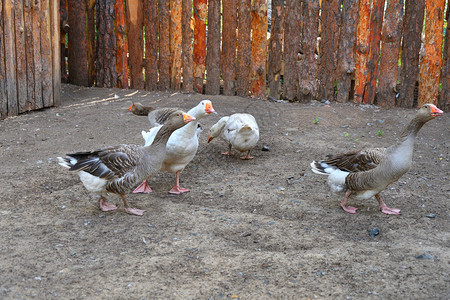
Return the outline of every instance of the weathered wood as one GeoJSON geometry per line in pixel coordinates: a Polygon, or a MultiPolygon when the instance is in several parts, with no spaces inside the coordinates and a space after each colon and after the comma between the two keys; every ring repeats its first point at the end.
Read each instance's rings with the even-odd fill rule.
{"type": "Polygon", "coordinates": [[[170,87],[170,16],[169,12],[170,8],[170,4],[169,1],[159,1],[159,59],[159,90],[168,90],[170,87]]]}
{"type": "Polygon", "coordinates": [[[342,24],[340,34],[339,43],[338,62],[336,78],[337,86],[337,96],[336,98],[337,102],[345,102],[349,101],[350,95],[351,83],[355,74],[355,61],[356,35],[356,28],[358,12],[358,0],[344,0],[341,14],[342,18],[341,23],[342,24]]]}
{"type": "Polygon", "coordinates": [[[6,90],[6,75],[5,56],[4,33],[4,26],[3,22],[4,18],[3,7],[3,3],[0,3],[0,10],[0,24],[0,119],[3,119],[7,117],[8,110],[7,106],[8,102],[6,90]]]}
{"type": "Polygon", "coordinates": [[[419,88],[418,107],[419,107],[426,103],[430,103],[437,104],[439,91],[440,75],[440,71],[442,64],[442,44],[443,38],[442,33],[443,29],[445,5],[446,0],[426,0],[426,12],[424,48],[424,54],[420,60],[419,83],[419,88]]]}
{"type": "Polygon", "coordinates": [[[251,0],[241,0],[238,4],[238,33],[236,67],[237,65],[236,74],[236,91],[238,96],[244,97],[248,97],[249,93],[249,76],[250,64],[251,42],[251,16],[250,12],[251,6],[251,0]]]}
{"type": "Polygon", "coordinates": [[[302,5],[299,5],[298,1],[292,0],[286,0],[286,16],[284,22],[285,35],[284,42],[284,72],[283,76],[284,90],[283,94],[285,99],[292,101],[298,100],[297,97],[297,93],[299,82],[299,57],[302,53],[300,47],[302,35],[302,27],[301,23],[302,15],[302,5]]]}
{"type": "MultiPolygon", "coordinates": [[[[128,89],[129,85],[128,62],[128,56],[127,29],[126,20],[125,5],[124,0],[116,0],[114,5],[115,15],[115,23],[116,51],[116,61],[117,83],[117,87],[121,88],[128,89]]],[[[150,1],[146,2],[149,3],[150,1]]],[[[155,69],[156,72],[156,66],[155,69]]]]}
{"type": "Polygon", "coordinates": [[[318,77],[320,84],[318,93],[319,99],[326,99],[330,101],[334,99],[336,72],[337,65],[338,45],[340,18],[339,0],[322,0],[322,31],[320,44],[318,77]]]}
{"type": "Polygon", "coordinates": [[[183,81],[182,90],[188,92],[193,92],[193,71],[192,67],[193,63],[193,48],[192,43],[193,35],[192,4],[192,0],[183,0],[182,7],[182,66],[183,74],[182,72],[183,81]]]}
{"type": "Polygon", "coordinates": [[[379,68],[377,106],[389,108],[394,106],[397,92],[398,63],[399,59],[400,48],[402,28],[403,12],[404,0],[393,0],[387,2],[385,12],[382,35],[381,57],[380,55],[381,62],[379,68]]]}
{"type": "Polygon", "coordinates": [[[67,0],[60,0],[60,58],[61,80],[63,80],[67,83],[68,76],[66,68],[66,47],[65,45],[66,41],[66,37],[69,30],[67,11],[67,0]]]}
{"type": "Polygon", "coordinates": [[[357,28],[355,66],[356,67],[355,74],[355,88],[354,103],[362,103],[367,83],[368,77],[367,64],[369,52],[369,40],[370,14],[370,10],[371,0],[360,0],[359,5],[358,24],[357,28]]]}
{"type": "Polygon", "coordinates": [[[438,107],[446,111],[450,111],[450,47],[449,45],[450,41],[449,37],[450,33],[450,11],[447,7],[447,12],[446,16],[447,24],[444,46],[443,60],[443,64],[441,70],[441,76],[442,88],[440,92],[440,95],[438,103],[438,107]]]}
{"type": "Polygon", "coordinates": [[[86,43],[87,59],[87,66],[88,78],[89,86],[93,86],[95,82],[96,76],[96,64],[95,64],[97,52],[96,49],[96,21],[95,14],[96,16],[95,5],[95,0],[86,0],[86,9],[87,25],[86,32],[87,36],[86,40],[87,44],[86,43]]]}
{"type": "Polygon", "coordinates": [[[170,0],[170,86],[172,90],[179,90],[181,85],[181,56],[182,48],[181,41],[182,37],[181,26],[181,15],[182,9],[181,0],[170,0]]]}
{"type": "Polygon", "coordinates": [[[15,0],[14,3],[14,14],[15,36],[16,65],[17,90],[18,94],[18,112],[21,113],[27,111],[27,99],[28,95],[27,86],[27,66],[25,48],[25,34],[23,8],[23,0],[15,0]]]}
{"type": "Polygon", "coordinates": [[[266,82],[266,69],[267,47],[267,5],[266,0],[253,0],[252,7],[252,45],[251,56],[250,83],[251,93],[252,97],[264,99],[265,98],[266,82]]]}
{"type": "MultiPolygon", "coordinates": [[[[43,107],[49,107],[53,105],[53,87],[52,82],[53,76],[52,72],[51,45],[50,16],[49,11],[50,11],[49,0],[41,0],[41,12],[40,16],[41,30],[41,45],[42,72],[41,71],[43,107]]],[[[79,61],[75,63],[81,65],[79,61]]]]}
{"type": "Polygon", "coordinates": [[[206,66],[207,81],[206,82],[205,93],[208,94],[216,95],[220,93],[220,24],[220,0],[209,0],[208,13],[207,47],[206,66]]]}
{"type": "Polygon", "coordinates": [[[18,115],[18,107],[16,77],[16,60],[15,43],[14,10],[14,4],[12,0],[5,0],[3,8],[4,12],[4,20],[3,18],[4,26],[5,61],[6,86],[7,102],[7,116],[14,116],[18,115]]]}
{"type": "Polygon", "coordinates": [[[405,6],[405,11],[403,25],[404,30],[403,33],[403,39],[401,59],[401,73],[400,80],[401,78],[400,92],[397,104],[399,106],[409,108],[413,107],[414,103],[414,92],[418,78],[419,68],[419,55],[421,44],[421,36],[423,24],[425,4],[425,0],[416,0],[414,1],[406,1],[405,6]]]}
{"type": "Polygon", "coordinates": [[[319,8],[319,2],[315,0],[304,0],[303,5],[303,30],[302,45],[303,55],[302,55],[299,63],[300,67],[299,78],[299,87],[297,92],[299,101],[309,101],[317,98],[318,85],[317,78],[317,71],[318,67],[316,58],[315,57],[315,53],[317,45],[319,8]]]}
{"type": "Polygon", "coordinates": [[[34,69],[34,87],[36,108],[40,108],[44,107],[42,91],[42,81],[43,76],[42,71],[42,64],[40,44],[41,44],[41,27],[40,18],[41,10],[39,1],[32,1],[33,8],[32,6],[33,37],[33,41],[34,45],[33,49],[34,69]]]}
{"type": "Polygon", "coordinates": [[[145,89],[151,91],[157,90],[158,78],[158,70],[157,66],[158,60],[158,13],[157,0],[150,0],[144,2],[145,17],[144,21],[145,33],[145,89]]]}
{"type": "Polygon", "coordinates": [[[367,73],[368,71],[366,91],[364,94],[363,102],[366,104],[373,104],[375,98],[375,94],[377,86],[377,78],[378,68],[380,56],[380,49],[381,33],[383,20],[384,6],[385,0],[374,0],[373,2],[371,15],[370,18],[369,53],[367,64],[367,73]]]}
{"type": "Polygon", "coordinates": [[[53,96],[53,105],[57,106],[61,105],[61,82],[60,47],[60,37],[59,30],[60,24],[59,20],[60,16],[60,6],[59,0],[52,0],[50,3],[51,36],[53,37],[51,46],[52,48],[52,58],[53,96]]]}
{"type": "Polygon", "coordinates": [[[283,51],[282,50],[284,29],[283,31],[284,15],[284,0],[272,0],[271,32],[268,49],[268,72],[269,96],[274,99],[280,99],[280,80],[282,64],[283,51]]]}
{"type": "Polygon", "coordinates": [[[98,48],[102,50],[97,52],[97,80],[96,84],[100,87],[115,87],[117,84],[117,80],[118,76],[116,70],[116,56],[117,52],[116,47],[116,38],[114,30],[114,23],[115,13],[113,0],[96,0],[97,10],[97,38],[98,48]]]}
{"type": "Polygon", "coordinates": [[[26,75],[27,79],[26,83],[27,89],[27,99],[25,105],[25,110],[37,109],[36,102],[34,87],[35,85],[34,73],[35,73],[34,67],[33,50],[34,47],[33,34],[32,4],[30,0],[24,0],[23,6],[24,20],[25,49],[26,55],[26,75]]]}
{"type": "Polygon", "coordinates": [[[236,39],[237,17],[237,8],[236,10],[237,0],[223,0],[223,20],[222,43],[222,55],[221,60],[223,83],[223,95],[235,95],[236,61],[236,39]]]}
{"type": "Polygon", "coordinates": [[[142,0],[126,0],[127,8],[127,15],[128,35],[129,65],[131,84],[130,83],[131,88],[136,89],[144,89],[143,70],[143,5],[142,0]]]}
{"type": "Polygon", "coordinates": [[[194,10],[194,38],[193,61],[193,66],[194,86],[195,90],[199,93],[203,93],[203,84],[206,66],[206,30],[207,8],[207,0],[193,0],[194,10]]]}

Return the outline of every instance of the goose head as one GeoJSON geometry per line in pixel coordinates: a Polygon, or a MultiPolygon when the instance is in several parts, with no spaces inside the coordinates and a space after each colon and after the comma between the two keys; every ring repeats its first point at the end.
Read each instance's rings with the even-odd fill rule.
{"type": "Polygon", "coordinates": [[[196,120],[196,118],[187,114],[187,113],[184,112],[179,110],[170,114],[169,118],[167,120],[164,124],[164,126],[174,129],[176,129],[180,128],[185,125],[185,124],[190,122],[196,120]]]}
{"type": "Polygon", "coordinates": [[[424,122],[424,123],[437,117],[443,115],[443,111],[438,108],[433,104],[426,103],[418,111],[415,118],[416,118],[420,121],[424,122]]]}
{"type": "Polygon", "coordinates": [[[227,122],[229,118],[228,115],[227,117],[223,117],[215,124],[211,127],[209,132],[208,143],[212,141],[215,138],[220,135],[227,122]]]}
{"type": "Polygon", "coordinates": [[[203,100],[196,106],[187,112],[190,115],[198,119],[202,117],[209,115],[207,114],[215,113],[215,111],[210,100],[203,100]]]}

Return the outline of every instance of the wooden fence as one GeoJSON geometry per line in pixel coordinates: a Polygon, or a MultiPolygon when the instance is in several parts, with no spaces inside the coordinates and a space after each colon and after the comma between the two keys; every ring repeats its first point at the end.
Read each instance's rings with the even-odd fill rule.
{"type": "Polygon", "coordinates": [[[31,110],[39,109],[60,104],[60,87],[61,81],[60,76],[59,11],[59,0],[2,0],[0,7],[0,115],[1,119],[31,110]]]}

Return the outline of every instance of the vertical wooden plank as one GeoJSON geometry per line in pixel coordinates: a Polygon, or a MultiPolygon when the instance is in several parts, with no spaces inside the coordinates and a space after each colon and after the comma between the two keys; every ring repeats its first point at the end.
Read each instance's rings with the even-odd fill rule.
{"type": "Polygon", "coordinates": [[[172,90],[179,90],[181,83],[181,53],[182,49],[181,40],[181,22],[182,24],[181,16],[182,8],[181,4],[181,0],[170,0],[170,62],[170,86],[172,90]]]}
{"type": "Polygon", "coordinates": [[[18,98],[18,112],[21,113],[27,111],[27,99],[28,95],[27,86],[27,65],[25,49],[25,30],[24,25],[23,4],[23,0],[15,0],[14,3],[14,15],[15,37],[16,63],[17,88],[18,98]]]}
{"type": "Polygon", "coordinates": [[[206,64],[207,83],[206,81],[205,93],[208,94],[216,95],[220,93],[220,41],[220,0],[209,0],[208,13],[207,49],[206,64]]]}
{"type": "Polygon", "coordinates": [[[7,117],[8,110],[7,105],[6,81],[5,51],[4,38],[4,24],[3,22],[4,18],[3,5],[3,1],[0,5],[0,119],[3,119],[7,117]]]}
{"type": "Polygon", "coordinates": [[[339,0],[322,0],[322,30],[319,55],[319,62],[318,77],[320,84],[318,93],[319,99],[334,100],[334,87],[336,75],[338,48],[338,42],[340,23],[340,17],[339,0]]]}
{"type": "Polygon", "coordinates": [[[26,65],[26,71],[27,83],[26,81],[27,89],[27,99],[25,103],[25,110],[30,110],[38,108],[36,105],[36,101],[34,89],[35,84],[34,75],[35,72],[34,67],[33,49],[34,47],[33,35],[32,12],[32,5],[31,0],[24,0],[24,27],[25,43],[26,65]]]}
{"type": "Polygon", "coordinates": [[[284,32],[283,28],[284,18],[284,0],[272,0],[271,30],[271,34],[269,42],[268,53],[268,75],[269,93],[269,97],[275,99],[280,99],[280,81],[282,62],[283,52],[282,48],[283,44],[283,36],[284,32]]]}
{"type": "MultiPolygon", "coordinates": [[[[42,89],[43,107],[49,107],[53,105],[53,88],[52,81],[53,77],[52,70],[51,39],[50,24],[50,11],[49,0],[41,0],[40,12],[41,34],[41,43],[40,47],[42,64],[42,74],[41,78],[42,82],[42,89]]],[[[79,62],[76,63],[81,65],[79,62]]]]}
{"type": "Polygon", "coordinates": [[[366,92],[364,94],[363,102],[366,104],[373,104],[375,97],[375,92],[376,92],[378,68],[380,55],[380,46],[382,25],[383,21],[384,7],[385,0],[374,0],[373,2],[371,15],[370,18],[370,25],[369,48],[369,54],[367,64],[368,73],[367,82],[366,92]]]}
{"type": "Polygon", "coordinates": [[[151,91],[157,90],[158,78],[158,70],[157,66],[158,60],[158,11],[157,0],[150,0],[144,2],[145,17],[144,21],[145,33],[145,89],[151,91]]]}
{"type": "Polygon", "coordinates": [[[193,0],[194,10],[194,44],[193,65],[194,87],[196,92],[201,93],[203,92],[203,84],[206,66],[205,64],[206,58],[206,30],[207,8],[207,0],[193,0]]]}
{"type": "Polygon", "coordinates": [[[419,88],[418,107],[419,107],[426,103],[430,103],[437,104],[439,90],[440,76],[440,71],[442,64],[442,53],[443,29],[445,5],[445,0],[426,0],[426,7],[425,35],[424,46],[424,54],[421,59],[420,63],[419,80],[419,88]]]}
{"type": "Polygon", "coordinates": [[[416,0],[414,1],[406,1],[405,6],[405,11],[403,25],[404,30],[403,33],[403,39],[401,59],[401,77],[400,94],[398,100],[397,105],[402,107],[409,108],[413,107],[414,103],[414,92],[418,78],[419,68],[419,55],[421,44],[421,35],[423,27],[424,12],[425,6],[425,0],[416,0]]]}
{"type": "Polygon", "coordinates": [[[303,34],[302,41],[303,49],[303,54],[300,60],[299,85],[298,94],[299,101],[309,101],[317,98],[318,85],[317,80],[317,61],[315,57],[315,53],[316,49],[318,32],[319,4],[317,0],[304,0],[303,5],[304,5],[303,12],[303,34]]]}
{"type": "Polygon", "coordinates": [[[65,82],[67,82],[68,76],[66,68],[66,47],[65,45],[66,41],[66,37],[69,30],[67,11],[67,0],[60,0],[60,59],[61,79],[65,82]]]}
{"type": "Polygon", "coordinates": [[[3,8],[4,10],[4,30],[5,58],[6,91],[7,97],[7,112],[8,116],[13,116],[18,115],[17,85],[16,74],[16,58],[15,45],[14,8],[14,0],[5,0],[3,8]]]}
{"type": "Polygon", "coordinates": [[[267,48],[267,5],[266,0],[253,0],[252,7],[252,41],[251,60],[250,79],[251,95],[258,98],[265,99],[266,85],[266,70],[267,48]]]}
{"type": "Polygon", "coordinates": [[[53,87],[53,105],[57,106],[61,105],[61,99],[60,95],[61,91],[61,79],[60,50],[60,35],[59,31],[60,23],[60,9],[59,0],[52,0],[50,5],[51,25],[52,45],[51,43],[52,51],[52,69],[53,81],[52,79],[53,87]]]}
{"type": "Polygon", "coordinates": [[[371,0],[359,0],[359,8],[358,21],[356,43],[356,54],[355,65],[356,69],[355,72],[355,90],[354,103],[362,103],[363,101],[365,91],[368,78],[367,68],[367,64],[369,52],[369,40],[370,14],[370,10],[371,0]]]}
{"type": "Polygon", "coordinates": [[[131,84],[130,83],[131,88],[136,89],[144,89],[143,72],[143,5],[142,0],[126,0],[127,8],[128,31],[129,55],[129,64],[131,84]]]}
{"type": "Polygon", "coordinates": [[[248,97],[249,93],[249,76],[250,64],[251,42],[251,16],[250,12],[251,6],[251,0],[241,0],[238,4],[238,31],[237,52],[236,67],[237,65],[236,74],[236,91],[238,96],[244,97],[248,97]]]}
{"type": "MultiPolygon", "coordinates": [[[[128,89],[129,85],[128,64],[127,58],[128,54],[127,31],[126,19],[125,6],[124,0],[116,0],[114,5],[115,15],[115,22],[116,50],[116,61],[117,83],[117,87],[121,88],[128,89]]],[[[156,72],[156,66],[155,69],[156,72]]]]}
{"type": "Polygon", "coordinates": [[[440,92],[440,95],[438,103],[438,107],[446,111],[450,111],[450,47],[449,45],[450,41],[449,37],[450,33],[450,11],[447,6],[446,19],[447,23],[444,48],[443,59],[443,64],[441,70],[441,76],[442,88],[440,92]]]}
{"type": "Polygon", "coordinates": [[[95,0],[85,0],[86,4],[86,18],[87,18],[86,22],[87,28],[85,29],[87,38],[86,39],[87,62],[88,84],[89,86],[93,86],[96,78],[96,68],[95,64],[97,52],[96,54],[96,22],[95,0]]]}
{"type": "Polygon", "coordinates": [[[41,45],[41,32],[42,32],[40,20],[41,10],[39,1],[32,1],[32,7],[33,39],[34,46],[33,49],[34,69],[34,73],[35,85],[34,85],[36,109],[44,107],[42,89],[43,74],[42,73],[41,45]]]}
{"type": "Polygon", "coordinates": [[[237,0],[223,0],[223,20],[222,43],[222,60],[221,67],[222,65],[223,87],[223,94],[235,96],[236,60],[236,39],[237,17],[237,0]]]}
{"type": "Polygon", "coordinates": [[[355,74],[355,58],[356,36],[356,28],[358,12],[358,0],[344,0],[343,3],[341,16],[342,16],[340,36],[339,39],[339,43],[338,62],[336,78],[337,86],[337,96],[336,98],[337,102],[345,102],[349,101],[351,84],[355,74]]]}
{"type": "Polygon", "coordinates": [[[102,87],[115,87],[117,84],[116,59],[116,38],[114,30],[114,20],[115,16],[114,5],[114,0],[97,0],[97,41],[99,50],[97,56],[97,86],[102,87]]]}
{"type": "Polygon", "coordinates": [[[380,55],[381,62],[379,68],[377,106],[389,108],[394,106],[397,92],[396,85],[397,85],[398,69],[398,65],[400,49],[402,26],[404,0],[393,0],[386,2],[385,16],[384,20],[382,36],[381,57],[380,55]]]}
{"type": "Polygon", "coordinates": [[[298,100],[297,97],[297,93],[299,82],[299,57],[302,53],[300,49],[302,34],[302,27],[301,23],[302,15],[302,4],[294,0],[286,0],[286,16],[284,22],[285,35],[284,40],[284,72],[283,76],[284,88],[284,98],[290,101],[298,100]]]}
{"type": "Polygon", "coordinates": [[[168,90],[170,87],[170,11],[170,5],[169,1],[159,1],[159,65],[159,90],[168,90]]]}
{"type": "Polygon", "coordinates": [[[182,66],[183,74],[182,72],[183,82],[183,91],[189,92],[193,92],[193,48],[192,44],[193,34],[192,4],[192,0],[183,0],[182,7],[182,66]]]}
{"type": "MultiPolygon", "coordinates": [[[[68,21],[70,26],[68,38],[68,60],[69,78],[70,82],[76,85],[86,86],[90,86],[88,63],[88,56],[87,49],[89,44],[87,34],[87,18],[88,20],[86,3],[83,1],[68,0],[68,21]]],[[[42,33],[41,36],[41,46],[42,48],[49,42],[47,38],[48,34],[47,25],[41,24],[42,33]]],[[[48,0],[41,1],[41,10],[45,12],[45,7],[48,7],[48,0]]],[[[48,66],[43,62],[43,72],[47,72],[48,66]]]]}

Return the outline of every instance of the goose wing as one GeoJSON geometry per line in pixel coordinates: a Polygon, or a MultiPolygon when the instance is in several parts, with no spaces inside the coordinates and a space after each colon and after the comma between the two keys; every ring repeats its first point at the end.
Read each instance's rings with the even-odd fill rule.
{"type": "Polygon", "coordinates": [[[330,166],[335,166],[341,170],[351,172],[357,172],[366,171],[377,167],[380,162],[385,158],[386,154],[386,148],[374,148],[368,149],[355,151],[342,154],[334,155],[329,155],[327,159],[323,161],[330,166]]]}

